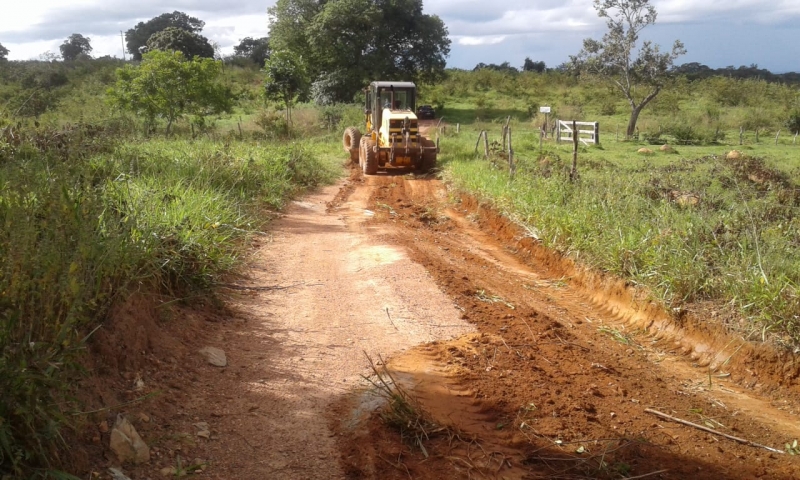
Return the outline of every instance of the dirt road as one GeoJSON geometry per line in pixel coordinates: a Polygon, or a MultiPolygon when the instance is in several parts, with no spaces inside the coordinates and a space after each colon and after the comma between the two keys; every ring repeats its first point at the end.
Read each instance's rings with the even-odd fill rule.
{"type": "Polygon", "coordinates": [[[452,201],[438,179],[386,174],[363,178],[356,171],[349,180],[296,201],[261,241],[225,312],[181,324],[185,361],[165,360],[144,381],[170,389],[157,412],[150,409],[137,425],[155,447],[151,463],[131,470],[133,478],[153,478],[177,465],[202,465],[205,479],[440,478],[799,478],[800,466],[794,456],[783,454],[784,443],[800,438],[795,360],[745,345],[714,330],[676,324],[661,311],[638,300],[622,285],[581,271],[559,255],[544,250],[525,232],[467,197],[452,201]],[[368,356],[388,358],[388,368],[418,401],[421,414],[429,423],[420,449],[420,430],[390,428],[378,418],[379,398],[368,394],[368,356]],[[204,344],[221,348],[228,354],[227,368],[210,367],[195,352],[204,344]],[[650,408],[759,445],[747,445],[648,413],[650,408]]]}

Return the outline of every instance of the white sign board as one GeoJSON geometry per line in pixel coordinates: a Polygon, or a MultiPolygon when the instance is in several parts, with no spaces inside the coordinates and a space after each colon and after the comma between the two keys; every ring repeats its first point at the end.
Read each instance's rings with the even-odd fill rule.
{"type": "Polygon", "coordinates": [[[551,107],[547,106],[543,106],[541,107],[540,108],[540,113],[550,113],[551,109],[551,107]]]}

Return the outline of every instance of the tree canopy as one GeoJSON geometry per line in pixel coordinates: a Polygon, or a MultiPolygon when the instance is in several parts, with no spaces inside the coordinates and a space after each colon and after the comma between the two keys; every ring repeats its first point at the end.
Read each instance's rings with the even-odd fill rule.
{"type": "Polygon", "coordinates": [[[0,45],[0,61],[4,61],[7,60],[7,55],[9,54],[9,50],[6,48],[1,44],[0,45]]]}
{"type": "Polygon", "coordinates": [[[657,12],[648,0],[594,0],[594,7],[601,18],[606,18],[608,30],[601,40],[585,39],[580,53],[570,59],[570,66],[578,72],[602,76],[611,80],[627,99],[631,108],[631,114],[627,130],[628,138],[634,134],[638,117],[642,109],[657,96],[661,90],[675,59],[686,52],[682,43],[676,39],[671,52],[661,52],[660,47],[646,40],[637,48],[640,32],[646,27],[655,23],[657,12]]]}
{"type": "Polygon", "coordinates": [[[231,92],[216,80],[222,72],[222,63],[208,58],[195,58],[188,61],[180,51],[169,52],[156,50],[144,54],[142,63],[138,66],[128,65],[116,70],[117,80],[115,86],[107,92],[110,102],[120,108],[144,117],[152,124],[158,117],[167,120],[166,130],[168,134],[173,123],[186,113],[201,118],[206,115],[231,110],[231,92]]]}
{"type": "Polygon", "coordinates": [[[484,69],[492,70],[502,72],[513,73],[517,73],[519,72],[517,68],[510,65],[510,62],[506,61],[499,65],[495,64],[491,64],[479,63],[474,67],[473,71],[476,71],[484,69]]]}
{"type": "Polygon", "coordinates": [[[299,94],[308,86],[308,78],[303,61],[290,52],[286,51],[278,51],[273,53],[265,63],[266,76],[264,85],[265,89],[264,94],[266,99],[281,103],[285,106],[287,126],[291,123],[291,107],[299,94]]]}
{"type": "Polygon", "coordinates": [[[543,73],[546,69],[546,65],[544,61],[537,61],[535,62],[528,57],[526,57],[523,65],[522,70],[527,72],[534,71],[539,73],[543,73]]]}
{"type": "Polygon", "coordinates": [[[263,67],[265,62],[270,57],[270,46],[268,37],[264,37],[255,39],[251,37],[243,38],[238,45],[234,46],[234,54],[239,57],[243,57],[251,59],[258,66],[263,67]]]}
{"type": "Polygon", "coordinates": [[[93,49],[90,43],[90,38],[86,37],[78,33],[74,33],[68,37],[60,47],[61,55],[64,61],[73,61],[83,54],[88,56],[93,49]]]}
{"type": "Polygon", "coordinates": [[[154,34],[163,30],[169,27],[176,27],[192,33],[197,33],[201,32],[205,24],[205,22],[182,12],[175,11],[171,13],[164,13],[145,22],[140,22],[134,27],[130,29],[125,33],[126,45],[127,50],[132,56],[133,60],[141,60],[143,47],[145,47],[149,38],[154,34]]]}
{"type": "Polygon", "coordinates": [[[147,51],[157,50],[168,51],[177,51],[183,53],[185,57],[190,59],[196,56],[204,58],[214,58],[214,49],[206,37],[177,27],[168,27],[165,29],[155,33],[149,38],[146,44],[147,51]]]}
{"type": "Polygon", "coordinates": [[[422,0],[331,0],[327,2],[312,0],[279,0],[269,11],[271,26],[270,42],[273,48],[287,51],[305,60],[309,76],[315,83],[315,89],[336,101],[348,101],[371,80],[384,79],[434,81],[444,76],[445,60],[451,50],[447,29],[439,16],[423,14],[422,0]]]}

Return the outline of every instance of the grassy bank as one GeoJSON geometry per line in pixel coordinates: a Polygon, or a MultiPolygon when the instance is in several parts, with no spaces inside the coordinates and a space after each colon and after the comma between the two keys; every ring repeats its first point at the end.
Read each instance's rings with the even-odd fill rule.
{"type": "Polygon", "coordinates": [[[512,122],[517,174],[510,178],[506,155],[495,150],[490,161],[475,153],[475,142],[481,128],[490,131],[490,140],[501,140],[501,124],[479,122],[464,127],[457,136],[451,127],[442,143],[445,178],[452,184],[494,204],[528,228],[543,243],[585,263],[647,287],[669,308],[704,301],[735,304],[749,321],[749,333],[760,336],[771,331],[793,344],[800,343],[800,193],[796,179],[800,168],[800,146],[757,144],[744,147],[742,160],[727,160],[724,154],[739,145],[679,146],[674,153],[660,152],[657,146],[650,155],[636,153],[645,143],[614,141],[610,134],[601,147],[580,146],[578,163],[579,181],[570,183],[568,172],[572,161],[572,145],[559,145],[547,139],[540,149],[538,132],[527,122],[512,122]]]}
{"type": "Polygon", "coordinates": [[[59,464],[57,452],[64,444],[60,433],[77,407],[70,400],[70,382],[80,373],[77,360],[87,337],[103,320],[110,304],[126,295],[132,285],[180,295],[212,286],[217,278],[240,264],[249,233],[259,230],[265,222],[264,209],[279,209],[290,196],[340,175],[341,154],[330,139],[270,143],[173,140],[122,141],[82,126],[63,131],[28,130],[0,135],[0,305],[0,475],[14,478],[57,476],[49,467],[59,464]]]}

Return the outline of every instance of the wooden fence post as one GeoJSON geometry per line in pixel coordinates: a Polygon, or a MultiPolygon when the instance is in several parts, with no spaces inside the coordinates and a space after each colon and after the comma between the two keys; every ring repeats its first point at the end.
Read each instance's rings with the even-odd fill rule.
{"type": "Polygon", "coordinates": [[[544,128],[540,128],[539,134],[540,132],[539,144],[539,148],[541,154],[542,150],[543,139],[545,135],[545,131],[544,128]]]}
{"type": "Polygon", "coordinates": [[[507,126],[503,126],[502,131],[502,151],[505,152],[506,150],[506,146],[507,126]]]}
{"type": "Polygon", "coordinates": [[[577,179],[577,168],[578,146],[578,136],[576,133],[577,127],[577,123],[574,119],[572,124],[573,132],[573,153],[572,166],[570,174],[570,181],[573,182],[577,179]]]}
{"type": "Polygon", "coordinates": [[[483,131],[484,145],[484,157],[488,159],[489,157],[489,151],[488,134],[486,130],[483,131]]]}
{"type": "Polygon", "coordinates": [[[507,127],[508,143],[508,154],[509,170],[510,176],[513,177],[515,169],[513,158],[513,154],[512,139],[511,130],[510,126],[507,127]]]}
{"type": "Polygon", "coordinates": [[[743,145],[743,138],[744,130],[743,126],[740,126],[739,141],[740,146],[743,145]]]}
{"type": "Polygon", "coordinates": [[[456,133],[459,134],[460,132],[460,123],[457,123],[456,129],[456,133]]]}
{"type": "Polygon", "coordinates": [[[775,140],[775,145],[778,145],[778,141],[781,130],[779,129],[776,135],[775,140]]]}
{"type": "Polygon", "coordinates": [[[798,133],[794,133],[796,134],[794,135],[792,144],[794,145],[796,144],[796,140],[798,135],[798,133]]]}
{"type": "Polygon", "coordinates": [[[600,143],[599,123],[600,122],[595,122],[594,125],[594,141],[595,145],[599,145],[600,143]]]}
{"type": "Polygon", "coordinates": [[[483,132],[482,130],[479,134],[478,138],[476,142],[475,148],[475,152],[473,152],[477,155],[478,150],[483,132]]]}

